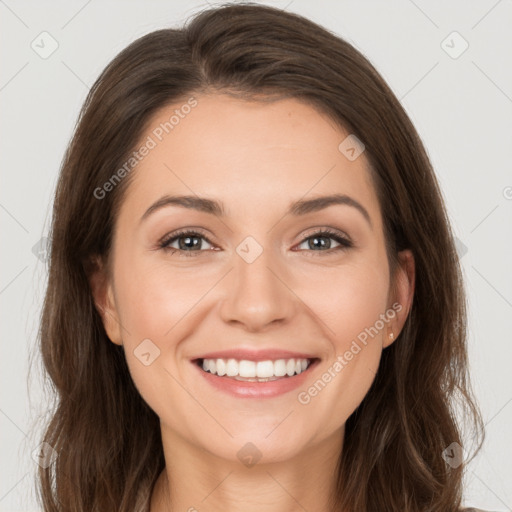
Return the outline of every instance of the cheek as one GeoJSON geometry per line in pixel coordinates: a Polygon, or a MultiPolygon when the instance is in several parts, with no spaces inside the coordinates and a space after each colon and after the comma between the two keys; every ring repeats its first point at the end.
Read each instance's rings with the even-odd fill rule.
{"type": "Polygon", "coordinates": [[[325,327],[325,338],[331,345],[328,356],[323,362],[316,379],[310,383],[310,387],[299,390],[298,401],[310,417],[325,418],[322,428],[324,432],[334,432],[347,420],[360,404],[368,392],[377,372],[382,351],[382,336],[386,335],[386,325],[381,319],[386,312],[388,286],[385,270],[375,271],[366,268],[354,267],[331,275],[328,282],[316,282],[314,293],[309,294],[311,298],[315,297],[315,307],[311,306],[320,317],[325,327]],[[329,285],[328,292],[320,293],[321,285],[329,285]]]}
{"type": "Polygon", "coordinates": [[[302,295],[307,303],[322,319],[326,327],[326,335],[334,341],[336,351],[346,350],[345,346],[361,332],[373,325],[385,311],[388,295],[388,279],[386,267],[381,264],[379,268],[368,265],[358,264],[332,269],[322,275],[318,275],[306,285],[302,286],[302,295]]]}
{"type": "Polygon", "coordinates": [[[382,351],[382,338],[387,335],[387,323],[382,318],[388,318],[386,311],[389,287],[387,267],[376,261],[371,265],[367,264],[344,269],[339,274],[331,276],[330,293],[323,299],[325,309],[328,313],[323,317],[334,332],[330,338],[332,344],[333,354],[326,362],[324,370],[325,379],[329,382],[319,398],[316,405],[319,409],[325,408],[326,415],[330,406],[332,415],[330,421],[332,429],[346,420],[359,405],[367,393],[377,373],[382,351]]]}
{"type": "Polygon", "coordinates": [[[142,396],[153,403],[156,396],[178,396],[181,390],[172,377],[180,378],[183,367],[178,363],[184,358],[182,342],[200,323],[204,308],[210,304],[204,298],[218,280],[218,276],[215,272],[201,273],[196,269],[184,267],[171,269],[165,261],[153,262],[134,258],[118,263],[116,278],[116,297],[118,305],[118,313],[123,326],[123,343],[127,362],[133,379],[142,396]]]}
{"type": "Polygon", "coordinates": [[[170,270],[167,266],[160,264],[147,265],[134,263],[133,265],[126,265],[125,269],[131,269],[123,273],[123,269],[120,265],[120,279],[116,287],[118,291],[119,311],[126,324],[127,330],[131,333],[127,337],[128,343],[135,343],[140,336],[154,339],[159,343],[165,340],[168,345],[169,333],[191,310],[201,297],[211,286],[207,280],[198,279],[197,274],[187,269],[170,270]]]}
{"type": "Polygon", "coordinates": [[[177,365],[179,343],[190,317],[190,312],[206,290],[202,291],[203,285],[195,280],[193,275],[184,278],[183,272],[173,272],[161,265],[154,265],[134,260],[119,263],[117,269],[116,292],[118,303],[118,312],[123,324],[123,342],[127,364],[133,381],[143,399],[160,415],[166,413],[169,403],[187,402],[187,397],[175,379],[180,380],[180,369],[177,365]]]}

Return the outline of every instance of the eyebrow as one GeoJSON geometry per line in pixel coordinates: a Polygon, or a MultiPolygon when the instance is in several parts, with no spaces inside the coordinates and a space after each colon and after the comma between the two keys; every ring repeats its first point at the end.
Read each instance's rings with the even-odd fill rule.
{"type": "MultiPolygon", "coordinates": [[[[353,198],[347,195],[341,194],[334,194],[332,195],[322,196],[306,200],[302,199],[292,203],[285,215],[301,216],[319,211],[334,205],[344,205],[352,207],[358,210],[373,229],[372,221],[366,208],[353,198]]],[[[224,205],[219,201],[197,196],[175,196],[165,195],[151,205],[141,217],[140,222],[148,218],[151,214],[160,209],[169,206],[176,206],[191,209],[221,217],[226,217],[224,205]]]]}

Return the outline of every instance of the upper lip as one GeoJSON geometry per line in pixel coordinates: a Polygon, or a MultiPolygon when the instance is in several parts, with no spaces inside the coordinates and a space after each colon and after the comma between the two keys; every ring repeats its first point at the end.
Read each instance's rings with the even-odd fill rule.
{"type": "Polygon", "coordinates": [[[211,352],[194,358],[191,360],[206,359],[231,359],[240,360],[259,361],[285,359],[316,359],[317,357],[311,354],[297,352],[278,349],[254,350],[238,348],[229,350],[211,352]]]}

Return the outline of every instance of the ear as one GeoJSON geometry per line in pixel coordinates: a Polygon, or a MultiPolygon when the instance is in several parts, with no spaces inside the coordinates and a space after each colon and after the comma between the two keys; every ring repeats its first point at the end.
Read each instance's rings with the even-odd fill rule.
{"type": "Polygon", "coordinates": [[[117,345],[122,345],[121,326],[118,316],[113,289],[113,284],[105,265],[101,257],[95,256],[91,260],[88,266],[88,278],[96,307],[102,319],[105,331],[110,340],[117,345]]]}
{"type": "Polygon", "coordinates": [[[383,340],[383,348],[385,348],[393,343],[401,332],[412,306],[415,286],[415,262],[413,254],[410,250],[405,250],[398,253],[398,258],[399,262],[392,277],[391,289],[388,307],[393,309],[396,313],[395,317],[389,322],[387,331],[383,340]]]}

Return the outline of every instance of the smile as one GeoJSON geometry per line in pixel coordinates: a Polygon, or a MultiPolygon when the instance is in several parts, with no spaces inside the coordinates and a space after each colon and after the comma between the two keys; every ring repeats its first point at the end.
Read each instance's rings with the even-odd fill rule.
{"type": "Polygon", "coordinates": [[[290,377],[300,374],[307,369],[311,363],[311,359],[284,359],[259,361],[228,359],[217,358],[219,359],[199,359],[197,362],[204,371],[215,375],[228,377],[237,380],[255,382],[264,382],[285,377],[290,377]]]}
{"type": "Polygon", "coordinates": [[[198,358],[193,361],[200,372],[212,386],[233,396],[244,398],[267,398],[282,394],[292,390],[301,385],[320,360],[316,358],[289,358],[258,360],[227,358],[198,358]]]}

